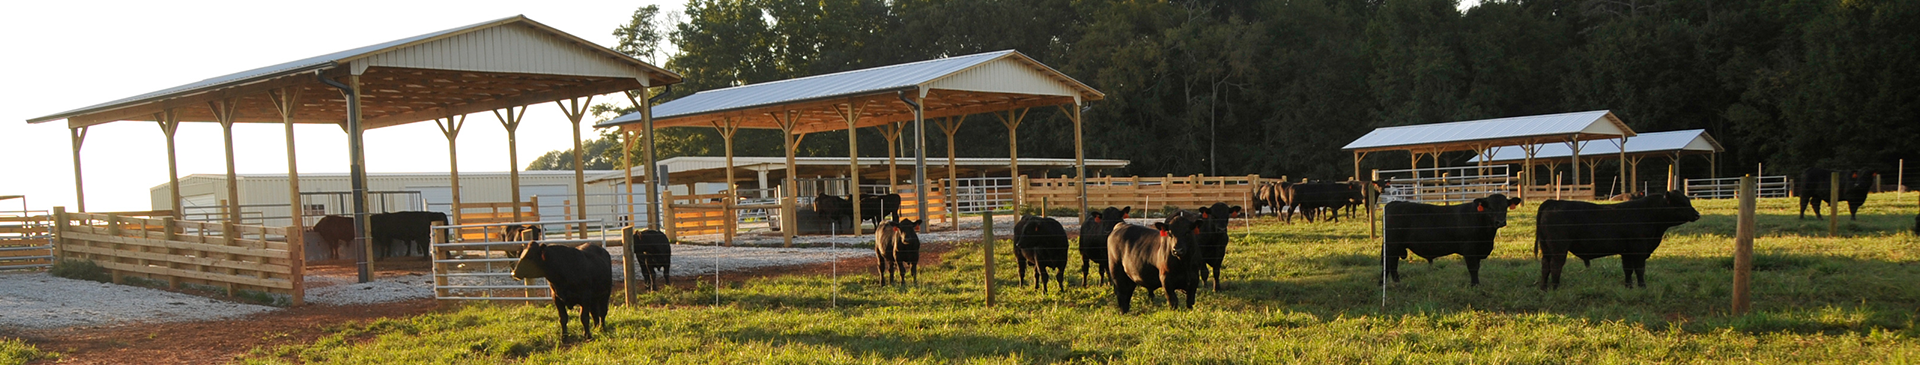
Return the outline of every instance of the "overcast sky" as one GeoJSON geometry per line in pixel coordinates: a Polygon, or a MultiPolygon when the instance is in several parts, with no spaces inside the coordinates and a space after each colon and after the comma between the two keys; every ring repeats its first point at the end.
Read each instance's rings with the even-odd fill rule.
{"type": "MultiPolygon", "coordinates": [[[[8,77],[0,91],[0,136],[9,168],[0,175],[0,195],[26,195],[30,210],[74,205],[72,154],[64,121],[29,125],[26,120],[241,71],[520,14],[604,46],[613,44],[612,30],[626,22],[637,7],[655,2],[667,13],[679,13],[682,1],[643,0],[493,1],[363,1],[292,2],[256,1],[8,1],[0,5],[0,48],[8,51],[0,60],[8,77]]],[[[91,127],[82,148],[85,185],[89,211],[150,210],[149,189],[168,181],[164,137],[154,123],[123,122],[91,127]]],[[[447,172],[446,141],[431,122],[371,130],[366,135],[369,172],[447,172]]],[[[459,140],[461,171],[504,171],[509,169],[503,128],[490,113],[470,115],[459,140]]],[[[285,173],[287,161],[281,124],[239,124],[234,129],[239,173],[285,173]]],[[[296,126],[298,167],[302,173],[347,173],[345,133],[331,124],[296,126]]],[[[569,125],[558,107],[550,103],[533,105],[519,130],[518,153],[522,165],[545,152],[572,147],[569,125]]],[[[186,123],[180,127],[177,142],[180,174],[225,174],[221,129],[214,123],[186,123]]],[[[20,210],[20,201],[0,201],[0,210],[20,210]]],[[[593,101],[626,104],[625,98],[602,96],[593,101]]]]}

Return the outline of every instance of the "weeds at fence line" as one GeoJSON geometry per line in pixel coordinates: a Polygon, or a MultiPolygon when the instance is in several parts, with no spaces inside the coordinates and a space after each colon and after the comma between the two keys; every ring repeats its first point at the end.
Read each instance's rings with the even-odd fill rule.
{"type": "Polygon", "coordinates": [[[48,273],[54,276],[72,279],[108,283],[112,283],[112,277],[107,269],[90,260],[78,259],[62,259],[55,263],[48,273]]]}

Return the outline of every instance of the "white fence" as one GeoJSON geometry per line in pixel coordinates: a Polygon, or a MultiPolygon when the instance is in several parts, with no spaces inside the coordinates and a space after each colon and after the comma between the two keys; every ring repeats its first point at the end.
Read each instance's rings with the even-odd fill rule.
{"type": "MultiPolygon", "coordinates": [[[[519,253],[529,241],[498,241],[496,231],[502,231],[509,226],[532,224],[544,226],[564,226],[585,223],[590,225],[601,224],[596,220],[557,220],[551,221],[432,226],[435,236],[431,251],[435,298],[441,300],[489,300],[532,301],[551,300],[551,294],[545,279],[520,280],[511,277],[514,264],[518,259],[508,255],[519,253]],[[485,240],[473,240],[449,244],[442,233],[446,229],[476,229],[489,230],[485,240]]],[[[609,238],[604,231],[597,238],[540,240],[544,243],[574,245],[582,243],[596,243],[608,248],[622,241],[617,236],[609,238]]],[[[621,265],[620,254],[613,254],[611,263],[618,271],[609,274],[623,277],[625,267],[621,265]]]]}
{"type": "Polygon", "coordinates": [[[1461,202],[1496,194],[1513,195],[1514,180],[1508,173],[1507,165],[1387,170],[1378,170],[1379,178],[1391,180],[1380,196],[1381,202],[1402,201],[1430,203],[1441,202],[1461,202]]]}
{"type": "MultiPolygon", "coordinates": [[[[1729,178],[1688,179],[1684,183],[1684,191],[1689,197],[1699,199],[1734,199],[1739,183],[1740,177],[1731,177],[1729,178]]],[[[1757,197],[1787,197],[1791,195],[1792,185],[1785,175],[1780,176],[1764,176],[1756,178],[1756,187],[1758,191],[1757,197]]]]}
{"type": "Polygon", "coordinates": [[[992,211],[1003,211],[1015,204],[1017,191],[1014,186],[1013,177],[983,177],[981,178],[961,178],[954,180],[947,180],[945,184],[949,190],[946,198],[954,202],[957,207],[957,214],[975,214],[992,211]]]}

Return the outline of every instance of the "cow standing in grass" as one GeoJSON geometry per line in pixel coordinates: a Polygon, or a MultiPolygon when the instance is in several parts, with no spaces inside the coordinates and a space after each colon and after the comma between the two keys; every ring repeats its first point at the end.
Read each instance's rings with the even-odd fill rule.
{"type": "Polygon", "coordinates": [[[882,223],[876,230],[874,247],[879,264],[880,284],[885,285],[902,281],[910,273],[914,282],[917,286],[917,268],[921,243],[917,235],[917,227],[922,223],[911,220],[900,220],[900,221],[882,223]]]}
{"type": "Polygon", "coordinates": [[[1088,285],[1088,274],[1090,266],[1097,266],[1097,275],[1103,280],[1111,280],[1110,270],[1107,259],[1108,247],[1108,237],[1111,233],[1115,224],[1125,222],[1131,206],[1122,208],[1107,207],[1102,212],[1089,212],[1087,219],[1082,221],[1080,229],[1079,248],[1082,258],[1082,286],[1088,285]]]}
{"type": "Polygon", "coordinates": [[[568,309],[576,306],[580,308],[580,322],[584,338],[592,339],[591,328],[595,325],[604,326],[612,290],[612,276],[611,255],[601,246],[589,243],[573,247],[530,242],[522,252],[512,272],[512,277],[518,279],[547,278],[553,301],[559,315],[561,341],[565,341],[568,309]]]}
{"type": "Polygon", "coordinates": [[[1194,236],[1199,230],[1202,223],[1196,213],[1180,211],[1151,228],[1118,222],[1109,237],[1109,264],[1113,269],[1114,295],[1120,311],[1124,313],[1130,312],[1132,295],[1137,287],[1145,287],[1150,298],[1156,289],[1166,288],[1168,308],[1178,307],[1176,292],[1186,292],[1186,309],[1192,307],[1197,290],[1197,245],[1194,236]]]}
{"type": "Polygon", "coordinates": [[[670,285],[670,273],[672,245],[668,237],[659,230],[651,229],[637,230],[631,226],[627,226],[623,230],[626,246],[634,250],[635,264],[648,286],[649,290],[658,290],[661,285],[670,285]]]}
{"type": "Polygon", "coordinates": [[[1700,214],[1690,205],[1690,200],[1682,191],[1656,192],[1624,203],[1606,205],[1577,201],[1548,200],[1540,204],[1537,220],[1536,247],[1541,253],[1541,273],[1540,286],[1542,290],[1559,287],[1562,271],[1569,253],[1580,258],[1590,267],[1592,259],[1620,254],[1624,271],[1623,284],[1632,288],[1637,275],[1639,287],[1645,288],[1645,268],[1648,257],[1657,249],[1667,229],[1700,219],[1700,214]]]}
{"type": "Polygon", "coordinates": [[[1040,216],[1023,216],[1015,223],[1013,241],[1021,284],[1025,285],[1027,267],[1034,266],[1035,272],[1036,286],[1040,288],[1042,293],[1046,292],[1049,270],[1054,273],[1058,289],[1064,290],[1064,277],[1067,264],[1069,246],[1064,227],[1056,219],[1040,216]]]}
{"type": "Polygon", "coordinates": [[[1817,219],[1822,219],[1821,204],[1826,203],[1837,205],[1842,201],[1849,202],[1850,220],[1857,219],[1857,211],[1865,202],[1872,187],[1872,172],[1867,170],[1841,172],[1839,197],[1831,197],[1832,190],[1832,171],[1820,168],[1809,168],[1804,171],[1801,179],[1795,183],[1796,195],[1800,196],[1800,213],[1799,218],[1803,219],[1810,204],[1817,219]]]}
{"type": "Polygon", "coordinates": [[[1239,216],[1243,209],[1239,206],[1229,206],[1224,203],[1216,203],[1210,206],[1197,209],[1202,219],[1200,232],[1197,236],[1199,253],[1202,266],[1198,267],[1200,271],[1199,280],[1204,284],[1210,281],[1212,290],[1220,291],[1220,274],[1223,269],[1223,263],[1229,241],[1228,229],[1230,225],[1230,219],[1239,216]]]}
{"type": "Polygon", "coordinates": [[[1400,201],[1388,203],[1384,209],[1383,274],[1397,284],[1401,278],[1398,267],[1409,251],[1431,262],[1435,258],[1456,254],[1463,256],[1470,276],[1470,285],[1476,286],[1480,283],[1479,274],[1481,263],[1493,250],[1497,231],[1507,225],[1507,211],[1520,204],[1521,200],[1510,200],[1502,194],[1495,194],[1461,204],[1442,206],[1400,201]]]}

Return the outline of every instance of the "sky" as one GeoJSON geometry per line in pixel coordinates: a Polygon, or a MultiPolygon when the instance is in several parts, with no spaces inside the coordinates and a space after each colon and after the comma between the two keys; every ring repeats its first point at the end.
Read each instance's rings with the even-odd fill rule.
{"type": "MultiPolygon", "coordinates": [[[[629,20],[634,10],[649,3],[661,6],[663,14],[680,12],[684,2],[656,0],[491,1],[377,1],[351,0],[309,2],[253,1],[13,1],[0,3],[0,49],[9,50],[0,60],[9,78],[0,91],[0,145],[12,166],[0,175],[0,195],[25,195],[26,209],[75,208],[72,150],[65,120],[31,125],[26,120],[250,69],[517,15],[523,16],[607,47],[616,41],[611,31],[629,20]]],[[[88,211],[150,210],[150,189],[168,182],[165,137],[153,122],[120,122],[90,127],[81,150],[88,211]]],[[[369,172],[448,172],[447,143],[431,121],[367,131],[365,138],[369,172]]],[[[506,171],[509,167],[504,128],[490,112],[469,115],[459,140],[461,172],[506,171]]],[[[234,128],[237,172],[283,175],[288,169],[282,124],[236,124],[234,128]]],[[[334,125],[299,125],[295,127],[298,170],[302,173],[347,173],[346,133],[334,125]]],[[[554,103],[532,104],[517,134],[520,166],[547,152],[571,148],[570,124],[554,103]]],[[[177,132],[176,146],[180,175],[226,173],[222,129],[216,123],[184,123],[177,132]]],[[[623,96],[595,96],[593,103],[629,104],[623,96]]],[[[21,200],[0,201],[0,211],[21,210],[21,200]]],[[[582,124],[583,138],[594,138],[590,119],[582,124]]]]}

